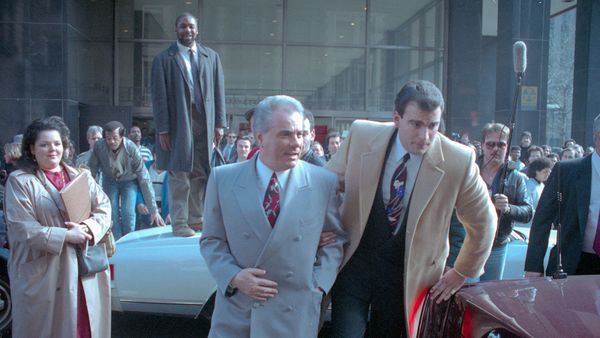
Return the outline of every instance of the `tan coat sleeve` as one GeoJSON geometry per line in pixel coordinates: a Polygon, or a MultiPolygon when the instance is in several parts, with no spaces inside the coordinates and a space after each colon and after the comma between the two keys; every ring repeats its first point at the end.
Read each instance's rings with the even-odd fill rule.
{"type": "Polygon", "coordinates": [[[468,167],[463,180],[456,204],[456,210],[459,219],[464,226],[466,231],[466,236],[463,245],[457,258],[454,267],[457,272],[467,277],[477,277],[484,273],[483,268],[491,250],[496,231],[497,223],[497,216],[489,195],[485,184],[479,173],[479,168],[474,164],[475,154],[471,153],[471,165],[468,167]]]}
{"type": "Polygon", "coordinates": [[[43,224],[40,222],[48,223],[52,222],[53,218],[43,210],[39,209],[43,207],[42,202],[53,203],[50,201],[45,201],[43,195],[35,183],[25,180],[20,180],[12,174],[7,181],[5,195],[5,210],[9,235],[11,243],[20,242],[26,242],[28,246],[36,250],[49,253],[56,255],[60,255],[62,251],[66,235],[67,228],[58,227],[54,224],[43,224]],[[38,220],[38,213],[44,213],[45,218],[38,220]]]}

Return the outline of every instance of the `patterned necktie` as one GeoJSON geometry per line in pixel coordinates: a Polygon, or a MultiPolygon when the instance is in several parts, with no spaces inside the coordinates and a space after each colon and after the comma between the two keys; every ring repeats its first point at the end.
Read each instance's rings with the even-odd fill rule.
{"type": "Polygon", "coordinates": [[[280,185],[278,181],[275,172],[271,177],[264,197],[263,204],[267,218],[272,227],[274,226],[278,216],[280,209],[280,185]]]}
{"type": "Polygon", "coordinates": [[[595,238],[593,245],[593,248],[596,253],[596,254],[600,256],[600,212],[598,216],[598,220],[595,238]]]}
{"type": "Polygon", "coordinates": [[[407,168],[406,164],[410,157],[408,152],[401,160],[392,177],[390,184],[390,199],[387,205],[386,210],[387,216],[393,233],[395,233],[400,221],[400,217],[402,213],[403,207],[402,201],[405,194],[405,187],[407,176],[407,168]]]}
{"type": "Polygon", "coordinates": [[[188,51],[190,60],[192,79],[193,84],[194,104],[199,107],[202,101],[201,90],[200,92],[199,74],[198,65],[196,61],[196,57],[194,56],[194,52],[191,47],[188,51]]]}

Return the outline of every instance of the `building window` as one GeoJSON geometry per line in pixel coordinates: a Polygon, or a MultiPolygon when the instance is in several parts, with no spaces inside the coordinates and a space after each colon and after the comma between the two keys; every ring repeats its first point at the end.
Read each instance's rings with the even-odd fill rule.
{"type": "Polygon", "coordinates": [[[358,118],[381,120],[390,119],[395,94],[407,80],[419,78],[430,80],[442,88],[444,73],[444,0],[434,0],[427,2],[404,0],[234,0],[195,0],[174,2],[166,0],[117,0],[117,63],[119,87],[117,100],[119,105],[131,105],[135,116],[151,117],[150,80],[152,58],[175,41],[175,19],[181,12],[189,12],[198,17],[200,41],[220,54],[224,69],[228,113],[235,116],[231,121],[237,121],[240,115],[267,95],[284,94],[296,97],[316,115],[318,121],[327,121],[328,127],[346,126],[348,121],[358,118]]]}

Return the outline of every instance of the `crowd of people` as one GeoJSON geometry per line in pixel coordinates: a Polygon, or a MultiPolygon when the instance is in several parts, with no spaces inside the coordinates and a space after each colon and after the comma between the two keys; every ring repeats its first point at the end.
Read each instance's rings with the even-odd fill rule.
{"type": "MultiPolygon", "coordinates": [[[[196,43],[197,20],[185,13],[176,19],[177,41],[155,58],[152,69],[152,96],[157,140],[155,145],[142,146],[142,129],[135,125],[128,130],[118,120],[87,128],[88,150],[76,156],[67,126],[58,116],[36,120],[4,147],[5,168],[2,175],[7,236],[11,251],[9,266],[13,300],[13,336],[110,337],[110,289],[107,269],[91,275],[79,274],[77,247],[101,245],[110,228],[117,239],[138,228],[171,224],[173,236],[192,236],[201,231],[200,250],[217,285],[210,337],[246,337],[318,336],[322,310],[332,303],[332,335],[336,337],[364,336],[413,337],[419,324],[418,309],[426,293],[439,302],[449,299],[466,282],[502,279],[510,235],[516,223],[532,228],[524,270],[526,277],[542,276],[550,228],[561,224],[564,270],[570,274],[600,274],[600,115],[594,121],[595,146],[585,149],[568,139],[559,153],[547,145],[533,146],[531,133],[523,131],[518,147],[509,145],[511,129],[498,122],[484,125],[481,142],[458,138],[456,143],[440,132],[445,104],[441,91],[431,82],[420,80],[406,83],[395,97],[391,123],[355,120],[344,140],[339,132],[330,131],[322,145],[315,140],[315,117],[292,97],[281,95],[267,97],[246,113],[249,128],[238,133],[226,127],[223,75],[218,53],[196,43]],[[67,221],[59,192],[79,175],[85,175],[90,196],[89,217],[78,223],[67,221]]],[[[545,273],[555,272],[550,263],[545,273]]]]}

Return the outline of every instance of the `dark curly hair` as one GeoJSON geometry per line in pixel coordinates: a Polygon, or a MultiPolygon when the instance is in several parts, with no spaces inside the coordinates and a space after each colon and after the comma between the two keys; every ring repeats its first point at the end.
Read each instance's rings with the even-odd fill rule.
{"type": "MultiPolygon", "coordinates": [[[[67,126],[61,118],[57,116],[52,116],[44,118],[37,119],[28,125],[23,137],[22,146],[22,157],[20,161],[20,167],[29,172],[34,172],[39,168],[31,151],[31,147],[34,145],[42,131],[46,131],[55,130],[59,132],[63,146],[63,147],[68,147],[69,143],[70,132],[67,126]]],[[[61,159],[61,164],[63,163],[64,159],[61,159]]]]}
{"type": "Polygon", "coordinates": [[[537,172],[543,170],[547,168],[552,168],[554,164],[553,164],[552,160],[546,157],[541,157],[543,158],[538,158],[532,161],[527,168],[527,176],[530,178],[535,178],[537,172]]]}

